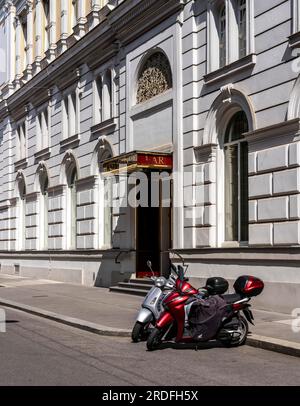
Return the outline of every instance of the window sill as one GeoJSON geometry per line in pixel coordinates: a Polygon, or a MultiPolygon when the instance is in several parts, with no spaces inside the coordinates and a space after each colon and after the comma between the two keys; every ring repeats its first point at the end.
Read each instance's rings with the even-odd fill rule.
{"type": "Polygon", "coordinates": [[[247,248],[248,246],[248,242],[231,241],[227,241],[222,243],[221,248],[247,248]]]}
{"type": "Polygon", "coordinates": [[[114,131],[116,127],[116,121],[114,118],[110,118],[91,127],[91,134],[93,138],[96,137],[98,137],[102,135],[106,135],[114,131]]]}
{"type": "Polygon", "coordinates": [[[14,166],[15,170],[16,171],[21,169],[25,169],[26,168],[28,163],[27,158],[23,158],[15,162],[14,166]]]}
{"type": "Polygon", "coordinates": [[[34,156],[35,161],[45,160],[49,159],[51,151],[52,150],[48,147],[40,150],[35,153],[34,156]]]}
{"type": "Polygon", "coordinates": [[[221,80],[226,79],[230,76],[236,73],[238,73],[244,70],[253,68],[256,63],[256,54],[249,54],[249,55],[221,68],[216,70],[209,73],[204,76],[204,83],[207,85],[212,84],[216,82],[221,80]]]}
{"type": "Polygon", "coordinates": [[[169,105],[172,103],[173,99],[173,89],[170,89],[165,92],[156,96],[148,100],[135,105],[131,107],[130,112],[130,117],[134,118],[147,111],[155,110],[165,105],[169,105]]]}
{"type": "Polygon", "coordinates": [[[299,48],[300,46],[300,31],[298,32],[297,32],[288,37],[289,41],[289,47],[293,49],[294,48],[299,48]]]}
{"type": "Polygon", "coordinates": [[[76,134],[74,135],[62,140],[60,143],[60,148],[63,149],[70,148],[78,146],[79,142],[80,139],[79,134],[76,134]]]}

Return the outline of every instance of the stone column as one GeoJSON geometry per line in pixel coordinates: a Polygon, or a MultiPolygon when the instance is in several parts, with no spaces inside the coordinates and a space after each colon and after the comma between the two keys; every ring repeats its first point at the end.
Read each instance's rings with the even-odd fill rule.
{"type": "Polygon", "coordinates": [[[85,36],[85,25],[87,21],[85,13],[85,0],[78,0],[78,17],[76,26],[74,28],[74,34],[76,39],[80,39],[84,34],[85,36]]]}
{"type": "Polygon", "coordinates": [[[16,66],[15,85],[15,86],[17,90],[20,86],[20,80],[22,76],[22,70],[21,49],[21,40],[22,30],[20,18],[17,16],[15,20],[16,38],[16,49],[15,58],[16,56],[15,62],[16,66]]]}
{"type": "Polygon", "coordinates": [[[36,0],[36,30],[35,45],[36,47],[34,67],[35,73],[39,72],[41,69],[41,61],[43,58],[43,52],[42,39],[43,31],[42,33],[43,27],[43,20],[42,16],[43,12],[42,6],[43,8],[42,1],[40,0],[36,0]]]}
{"type": "Polygon", "coordinates": [[[33,34],[33,5],[32,1],[27,0],[27,34],[26,55],[26,59],[27,63],[26,70],[26,78],[27,80],[31,78],[32,76],[33,53],[33,45],[34,41],[33,34]]]}
{"type": "Polygon", "coordinates": [[[88,21],[89,30],[93,29],[100,21],[99,12],[101,8],[101,0],[92,0],[92,7],[91,11],[87,17],[88,21]]]}
{"type": "Polygon", "coordinates": [[[50,0],[50,11],[49,9],[50,17],[50,22],[49,26],[50,32],[50,40],[49,47],[46,54],[47,58],[49,62],[53,60],[55,58],[56,42],[56,6],[57,1],[61,1],[59,0],[50,0]]]}
{"type": "Polygon", "coordinates": [[[6,62],[7,76],[8,83],[12,83],[15,77],[16,71],[16,54],[15,31],[15,25],[16,9],[12,2],[8,1],[6,4],[6,14],[7,12],[6,21],[6,30],[7,34],[6,41],[6,48],[7,58],[6,62]]]}
{"type": "Polygon", "coordinates": [[[68,17],[70,12],[69,7],[69,1],[67,0],[60,0],[61,2],[61,21],[60,19],[61,27],[61,32],[60,39],[57,46],[57,51],[58,55],[59,55],[65,51],[66,51],[67,47],[67,39],[69,35],[68,17]]]}

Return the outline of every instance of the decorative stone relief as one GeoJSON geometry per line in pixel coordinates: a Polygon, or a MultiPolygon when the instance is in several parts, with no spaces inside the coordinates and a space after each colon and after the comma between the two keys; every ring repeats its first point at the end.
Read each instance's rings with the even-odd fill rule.
{"type": "Polygon", "coordinates": [[[141,71],[138,79],[137,88],[137,104],[144,102],[158,95],[163,93],[172,87],[172,75],[170,66],[169,62],[167,58],[162,52],[157,52],[152,54],[145,63],[141,71]]]}

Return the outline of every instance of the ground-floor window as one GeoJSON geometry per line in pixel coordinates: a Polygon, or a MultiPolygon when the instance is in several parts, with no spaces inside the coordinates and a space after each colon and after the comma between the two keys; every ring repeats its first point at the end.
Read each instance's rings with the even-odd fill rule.
{"type": "Polygon", "coordinates": [[[67,241],[67,249],[76,249],[77,225],[77,196],[76,189],[77,171],[74,167],[70,172],[68,178],[67,201],[67,241]]]}
{"type": "Polygon", "coordinates": [[[40,249],[45,250],[48,248],[48,178],[44,171],[40,177],[40,193],[41,191],[40,198],[40,249]]]}
{"type": "Polygon", "coordinates": [[[104,247],[109,248],[111,248],[112,244],[112,232],[113,228],[112,219],[113,219],[112,212],[112,207],[113,203],[112,198],[112,190],[113,186],[112,182],[112,178],[108,177],[104,179],[105,194],[104,209],[103,229],[104,227],[103,234],[103,242],[104,247]]]}
{"type": "Polygon", "coordinates": [[[22,250],[26,249],[25,248],[26,234],[26,187],[24,179],[22,178],[18,183],[18,191],[19,195],[18,208],[18,212],[16,228],[16,233],[17,249],[22,250]]]}
{"type": "Polygon", "coordinates": [[[225,174],[225,241],[233,241],[244,242],[248,241],[248,146],[242,135],[248,131],[248,121],[245,113],[241,111],[234,115],[230,121],[226,130],[224,142],[225,174]]]}

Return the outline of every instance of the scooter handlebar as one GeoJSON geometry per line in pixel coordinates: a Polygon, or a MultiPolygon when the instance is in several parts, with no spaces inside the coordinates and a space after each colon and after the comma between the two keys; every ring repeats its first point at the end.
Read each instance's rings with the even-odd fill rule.
{"type": "Polygon", "coordinates": [[[180,265],[178,265],[178,277],[182,282],[184,279],[184,270],[182,266],[180,265]]]}
{"type": "Polygon", "coordinates": [[[177,269],[177,268],[172,262],[171,265],[171,269],[177,274],[178,274],[177,269]]]}

